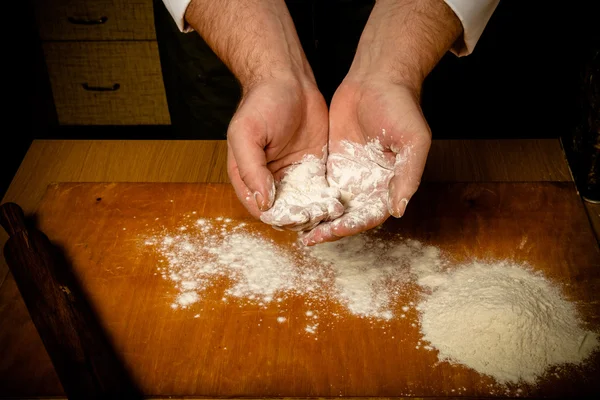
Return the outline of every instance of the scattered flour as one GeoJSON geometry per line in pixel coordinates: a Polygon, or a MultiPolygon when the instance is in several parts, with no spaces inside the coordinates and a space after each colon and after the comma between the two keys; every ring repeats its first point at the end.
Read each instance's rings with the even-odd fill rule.
{"type": "MultiPolygon", "coordinates": [[[[236,300],[243,303],[254,304],[265,307],[272,303],[281,303],[283,297],[299,295],[309,298],[308,306],[321,304],[326,301],[335,301],[346,307],[349,313],[360,317],[388,321],[393,318],[394,292],[398,293],[399,288],[410,279],[409,268],[410,258],[420,259],[428,248],[415,241],[408,241],[396,246],[370,233],[310,248],[285,249],[260,235],[249,230],[245,223],[233,224],[222,219],[211,219],[201,218],[188,225],[187,230],[177,229],[177,234],[161,234],[145,240],[146,246],[155,246],[163,259],[158,271],[164,278],[173,282],[179,293],[173,304],[173,308],[186,308],[202,300],[206,291],[219,284],[226,287],[223,292],[223,301],[236,300]]],[[[317,312],[307,308],[305,318],[315,321],[318,317],[317,312]]]]}
{"type": "Polygon", "coordinates": [[[220,279],[230,280],[230,286],[224,291],[224,301],[230,297],[265,306],[272,302],[276,293],[283,293],[287,294],[300,293],[307,295],[315,292],[326,279],[322,271],[316,268],[299,267],[297,261],[278,246],[261,236],[247,232],[222,232],[218,227],[221,221],[203,220],[202,229],[196,233],[187,233],[174,236],[165,236],[148,241],[157,245],[165,263],[159,270],[164,278],[172,281],[180,292],[172,307],[186,308],[201,299],[200,295],[220,279]]]}
{"type": "Polygon", "coordinates": [[[460,266],[450,271],[421,276],[419,283],[434,290],[419,306],[423,338],[439,351],[439,359],[462,364],[495,378],[500,383],[524,381],[532,384],[549,366],[569,363],[578,364],[585,360],[599,344],[597,335],[582,328],[574,306],[563,298],[558,288],[554,286],[541,274],[532,272],[521,266],[504,262],[489,264],[476,262],[469,265],[460,266]]]}
{"type": "Polygon", "coordinates": [[[287,292],[292,292],[297,289],[305,290],[306,280],[310,278],[302,274],[295,266],[295,262],[291,257],[284,253],[275,245],[259,237],[254,237],[241,233],[234,233],[223,240],[218,246],[206,248],[207,252],[215,255],[217,264],[221,268],[227,269],[234,283],[225,293],[231,296],[239,298],[249,298],[266,304],[271,302],[275,294],[282,291],[287,292]],[[252,257],[247,256],[252,253],[252,257]]]}
{"type": "MultiPolygon", "coordinates": [[[[199,299],[199,295],[194,291],[187,291],[182,293],[178,296],[176,300],[176,304],[177,304],[184,308],[198,301],[199,299]]],[[[183,289],[192,289],[195,287],[186,287],[182,285],[183,289]]],[[[192,285],[187,285],[190,286],[192,285]]]]}
{"type": "Polygon", "coordinates": [[[317,330],[319,324],[317,323],[316,323],[312,325],[307,325],[305,328],[306,333],[315,334],[317,330]]]}
{"type": "Polygon", "coordinates": [[[390,241],[382,240],[371,234],[363,234],[345,238],[335,242],[325,243],[306,249],[308,253],[321,263],[332,269],[335,279],[335,289],[341,302],[345,305],[352,314],[362,317],[371,317],[388,320],[394,316],[392,310],[393,304],[394,292],[403,286],[409,279],[409,268],[412,259],[420,259],[423,255],[423,248],[428,248],[415,241],[410,241],[400,244],[390,241]]]}
{"type": "Polygon", "coordinates": [[[330,319],[354,316],[384,324],[391,320],[411,317],[410,310],[416,307],[419,313],[422,340],[415,347],[429,351],[438,351],[438,360],[461,364],[494,378],[500,383],[533,382],[551,366],[565,363],[580,364],[599,346],[598,335],[583,329],[574,306],[563,298],[559,289],[539,273],[534,273],[527,267],[504,262],[486,263],[478,262],[450,267],[438,248],[409,239],[382,239],[377,230],[309,248],[283,247],[257,233],[251,231],[249,226],[222,218],[215,219],[201,218],[170,233],[163,233],[142,240],[144,244],[157,250],[162,260],[158,273],[173,283],[178,292],[172,305],[175,309],[188,308],[204,299],[208,290],[220,285],[223,291],[222,302],[237,301],[243,306],[275,307],[279,315],[278,324],[290,320],[290,310],[286,310],[284,299],[291,296],[303,296],[307,308],[294,318],[305,322],[304,334],[316,335],[321,325],[331,330],[330,319]],[[422,288],[422,297],[418,305],[411,301],[408,305],[397,304],[397,299],[406,286],[417,284],[422,288]],[[336,302],[344,307],[348,314],[328,313],[328,302],[336,302]]]}

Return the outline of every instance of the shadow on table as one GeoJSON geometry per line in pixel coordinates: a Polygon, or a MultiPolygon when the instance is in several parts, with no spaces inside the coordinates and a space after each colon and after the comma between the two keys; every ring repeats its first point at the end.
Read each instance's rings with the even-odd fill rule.
{"type": "Polygon", "coordinates": [[[35,214],[25,218],[20,207],[13,203],[6,203],[0,207],[0,223],[10,235],[4,249],[4,256],[12,273],[32,319],[50,357],[65,392],[69,398],[137,399],[142,398],[142,394],[103,326],[93,305],[77,277],[72,264],[63,248],[51,242],[47,236],[37,229],[38,224],[35,214]]]}

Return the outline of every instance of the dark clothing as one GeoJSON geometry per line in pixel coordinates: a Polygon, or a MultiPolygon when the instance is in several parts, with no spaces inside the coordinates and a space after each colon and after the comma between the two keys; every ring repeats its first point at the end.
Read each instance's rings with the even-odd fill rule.
{"type": "MultiPolygon", "coordinates": [[[[451,54],[445,55],[423,84],[422,108],[435,138],[451,139],[466,138],[526,138],[557,137],[571,131],[577,120],[577,90],[580,86],[585,64],[597,51],[600,40],[596,18],[598,14],[595,2],[573,2],[550,6],[542,0],[519,2],[502,0],[488,24],[473,53],[467,57],[458,58],[451,54]],[[562,29],[555,28],[558,20],[562,29]]],[[[239,85],[227,68],[215,55],[197,33],[180,33],[161,0],[155,0],[155,22],[166,91],[175,136],[182,138],[224,139],[228,124],[236,108],[240,95],[239,85]]],[[[288,0],[287,3],[301,42],[320,89],[328,103],[350,67],[360,37],[375,0],[288,0]]]]}
{"type": "MultiPolygon", "coordinates": [[[[228,124],[240,99],[240,87],[233,75],[196,32],[181,33],[161,0],[154,0],[155,22],[163,76],[172,123],[178,137],[196,136],[201,139],[225,139],[228,124]],[[197,135],[189,134],[197,131],[197,135]]],[[[303,47],[320,89],[328,103],[350,67],[362,31],[374,4],[374,0],[288,0],[287,4],[303,47]]]]}

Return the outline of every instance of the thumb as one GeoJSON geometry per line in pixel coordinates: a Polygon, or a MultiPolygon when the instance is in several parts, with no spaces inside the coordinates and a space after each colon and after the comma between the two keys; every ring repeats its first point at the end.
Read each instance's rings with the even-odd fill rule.
{"type": "Polygon", "coordinates": [[[390,181],[388,188],[388,210],[391,215],[397,218],[402,217],[410,200],[419,187],[430,146],[430,139],[416,144],[405,144],[400,147],[391,147],[396,155],[394,167],[394,174],[390,181]]]}
{"type": "Polygon", "coordinates": [[[239,175],[242,181],[253,195],[259,210],[265,211],[272,207],[275,196],[275,188],[274,179],[272,174],[267,167],[267,162],[265,153],[266,141],[266,135],[264,124],[248,119],[234,117],[228,129],[228,145],[236,162],[239,171],[239,175]]]}

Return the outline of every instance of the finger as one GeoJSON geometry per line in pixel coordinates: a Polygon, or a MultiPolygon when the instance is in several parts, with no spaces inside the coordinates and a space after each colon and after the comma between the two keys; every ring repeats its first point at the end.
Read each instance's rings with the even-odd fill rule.
{"type": "Polygon", "coordinates": [[[261,220],[266,223],[294,231],[304,231],[312,229],[322,221],[335,219],[344,213],[344,205],[340,202],[341,194],[339,189],[329,187],[325,176],[326,171],[325,163],[313,157],[301,163],[290,166],[286,169],[286,174],[277,187],[277,195],[273,207],[261,215],[261,220]]]}
{"type": "MultiPolygon", "coordinates": [[[[289,230],[299,232],[311,230],[323,221],[330,221],[335,219],[342,215],[344,211],[344,206],[335,198],[331,198],[324,201],[311,203],[306,206],[288,205],[285,203],[277,203],[269,210],[261,214],[260,220],[268,224],[289,230]]],[[[339,191],[334,192],[339,194],[339,191]]]]}
{"type": "Polygon", "coordinates": [[[354,235],[369,230],[382,224],[389,216],[385,199],[387,193],[384,191],[380,191],[372,196],[364,204],[349,211],[339,218],[331,222],[322,223],[306,234],[301,236],[300,240],[304,245],[311,246],[319,243],[335,241],[345,237],[354,235]]]}
{"type": "Polygon", "coordinates": [[[275,196],[275,186],[273,177],[267,166],[267,162],[265,153],[266,141],[266,134],[264,124],[252,118],[250,118],[243,116],[235,116],[228,129],[228,144],[236,163],[239,175],[245,186],[250,190],[259,210],[264,211],[268,210],[273,204],[275,196]]]}
{"type": "Polygon", "coordinates": [[[323,221],[330,221],[342,215],[344,211],[344,207],[337,199],[331,198],[326,201],[311,203],[306,208],[311,218],[306,223],[290,228],[292,230],[300,232],[306,231],[310,231],[323,221]]]}
{"type": "Polygon", "coordinates": [[[387,208],[387,191],[381,190],[372,194],[367,201],[361,205],[351,209],[344,215],[332,222],[331,233],[337,237],[345,237],[369,230],[383,223],[389,216],[387,208]]]}
{"type": "Polygon", "coordinates": [[[228,148],[228,153],[227,164],[228,174],[237,196],[240,201],[244,206],[255,218],[260,218],[261,212],[258,208],[252,192],[244,183],[239,174],[238,166],[230,148],[228,148]]]}
{"type": "Polygon", "coordinates": [[[344,205],[340,201],[339,199],[341,195],[338,189],[328,188],[323,194],[322,192],[323,200],[311,203],[304,208],[309,213],[309,221],[303,224],[299,224],[289,229],[300,232],[311,230],[324,221],[332,221],[338,218],[344,213],[345,209],[344,205]]]}
{"type": "Polygon", "coordinates": [[[339,239],[331,234],[331,222],[325,222],[318,225],[311,230],[305,233],[301,234],[299,238],[301,243],[306,246],[311,246],[322,243],[339,239]]]}
{"type": "Polygon", "coordinates": [[[389,214],[397,218],[402,217],[410,200],[419,187],[425,166],[431,140],[427,139],[415,145],[405,145],[399,148],[392,148],[396,155],[396,160],[394,166],[394,174],[390,181],[388,188],[388,197],[387,201],[389,214]]]}
{"type": "Polygon", "coordinates": [[[310,220],[303,225],[297,226],[295,230],[300,231],[307,231],[312,229],[322,221],[332,221],[341,216],[344,212],[344,205],[336,198],[331,198],[324,201],[316,202],[310,204],[305,208],[308,212],[310,216],[310,220]]]}
{"type": "Polygon", "coordinates": [[[366,220],[364,224],[357,225],[352,221],[355,217],[351,212],[332,222],[321,223],[313,229],[300,237],[301,242],[306,246],[311,246],[322,243],[336,241],[348,236],[352,236],[379,226],[382,222],[383,223],[390,215],[386,212],[384,217],[380,219],[366,220]]]}
{"type": "Polygon", "coordinates": [[[288,229],[299,232],[306,231],[311,229],[318,225],[322,220],[326,218],[327,214],[327,210],[325,205],[321,203],[312,203],[302,207],[308,216],[308,220],[303,223],[300,223],[294,226],[290,226],[288,229]]]}
{"type": "Polygon", "coordinates": [[[323,220],[328,221],[332,221],[338,218],[344,214],[345,208],[343,204],[338,200],[341,196],[340,192],[336,188],[338,195],[336,198],[332,198],[327,204],[327,217],[323,220]]]}
{"type": "Polygon", "coordinates": [[[261,221],[267,224],[283,228],[288,228],[304,224],[310,221],[310,213],[303,207],[295,205],[289,205],[286,203],[276,203],[272,208],[267,211],[262,213],[260,216],[261,221]]]}

